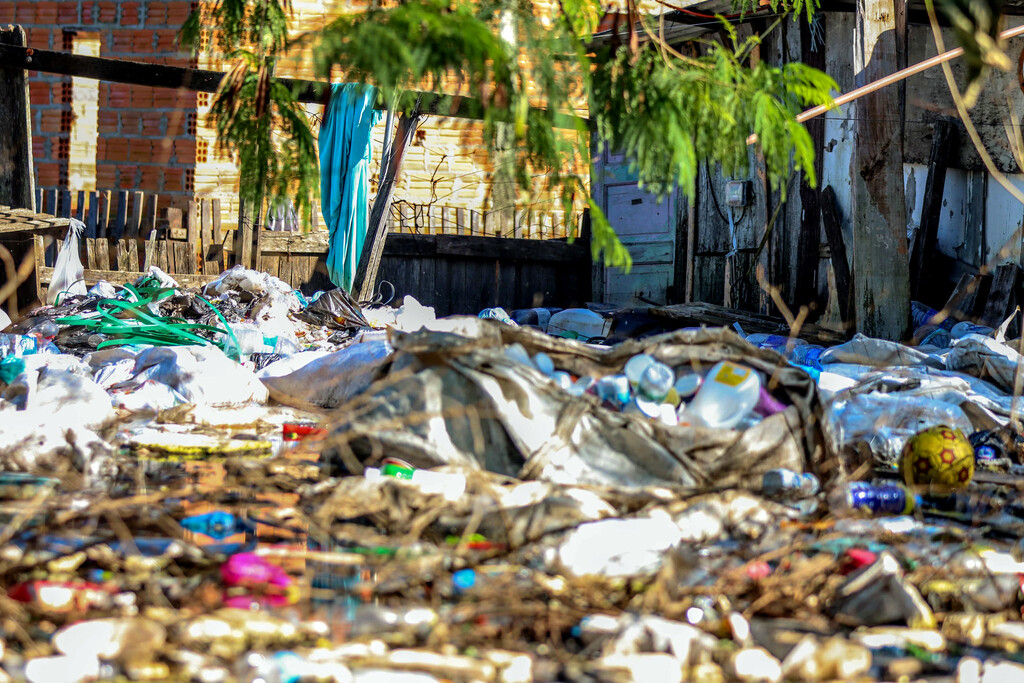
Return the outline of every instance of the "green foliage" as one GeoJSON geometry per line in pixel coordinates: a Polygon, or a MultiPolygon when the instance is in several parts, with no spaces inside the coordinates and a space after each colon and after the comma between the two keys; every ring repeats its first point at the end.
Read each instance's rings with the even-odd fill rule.
{"type": "MultiPolygon", "coordinates": [[[[272,209],[291,199],[304,224],[309,225],[318,193],[319,179],[317,146],[304,110],[292,91],[272,75],[277,59],[287,49],[290,0],[216,0],[209,9],[216,30],[216,45],[235,66],[223,80],[211,106],[210,117],[217,132],[218,147],[236,155],[240,173],[239,196],[243,202],[259,207],[265,199],[272,209]]],[[[183,44],[196,47],[204,27],[201,12],[197,8],[186,20],[180,35],[183,44]]]]}
{"type": "MultiPolygon", "coordinates": [[[[339,68],[346,81],[376,84],[384,102],[396,102],[408,114],[424,100],[409,94],[425,90],[459,97],[435,100],[429,112],[444,114],[462,98],[472,98],[480,108],[484,138],[493,158],[514,156],[513,177],[527,199],[539,193],[558,197],[568,217],[581,201],[590,206],[593,248],[609,264],[629,268],[630,258],[596,203],[587,196],[587,180],[574,170],[589,167],[591,139],[627,155],[644,187],[664,195],[676,183],[692,196],[699,159],[720,160],[726,173],[739,173],[750,163],[749,135],[756,132],[770,182],[782,192],[794,166],[813,184],[813,149],[809,135],[795,117],[802,107],[830,103],[834,82],[827,75],[801,64],[747,66],[747,58],[759,37],[739,43],[729,23],[722,19],[729,42],[705,44],[700,56],[687,57],[656,40],[590,44],[602,13],[598,0],[562,0],[555,16],[540,16],[531,0],[409,0],[340,18],[321,32],[305,35],[289,46],[285,37],[287,5],[274,0],[220,0],[213,9],[223,47],[242,59],[236,87],[220,89],[214,111],[220,140],[239,153],[244,185],[267,183],[271,193],[315,194],[315,148],[299,108],[286,88],[259,86],[284,48],[311,48],[318,77],[326,80],[339,68]],[[280,125],[285,156],[272,152],[270,122],[280,125]],[[590,121],[575,115],[580,104],[589,107],[590,121]],[[241,43],[256,44],[255,52],[240,52],[241,43]],[[262,114],[245,121],[249,106],[262,114]],[[269,102],[276,119],[259,107],[269,102]]],[[[818,0],[773,0],[774,12],[812,15],[818,0]]],[[[199,31],[192,18],[182,31],[185,38],[199,31]]]]}

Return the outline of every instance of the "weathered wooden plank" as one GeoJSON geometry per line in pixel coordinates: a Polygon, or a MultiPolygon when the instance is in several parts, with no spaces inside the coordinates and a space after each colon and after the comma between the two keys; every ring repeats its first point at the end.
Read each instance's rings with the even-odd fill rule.
{"type": "Polygon", "coordinates": [[[45,212],[58,217],[58,190],[55,188],[50,188],[43,191],[43,203],[46,207],[40,210],[41,212],[45,212]]]}
{"type": "Polygon", "coordinates": [[[128,240],[127,245],[129,270],[134,271],[139,271],[139,250],[140,244],[145,244],[141,240],[128,240]]]}
{"type": "Polygon", "coordinates": [[[94,270],[99,269],[99,264],[97,255],[96,238],[86,238],[84,241],[86,249],[86,262],[85,267],[94,270]]]}
{"type": "Polygon", "coordinates": [[[254,219],[255,213],[253,207],[247,204],[242,204],[239,211],[238,224],[238,228],[235,236],[237,241],[234,246],[235,264],[248,268],[252,268],[252,248],[254,219]]]}
{"type": "Polygon", "coordinates": [[[315,231],[317,232],[299,233],[271,232],[263,236],[263,253],[283,252],[325,254],[328,250],[328,239],[329,233],[325,231],[315,231]]]}
{"type": "Polygon", "coordinates": [[[183,215],[180,209],[168,208],[168,220],[169,226],[173,223],[171,211],[177,211],[179,220],[183,221],[186,231],[186,241],[193,245],[197,253],[202,254],[201,219],[200,202],[194,201],[189,201],[186,209],[183,215]]]}
{"type": "Polygon", "coordinates": [[[835,278],[840,314],[844,325],[852,325],[853,321],[854,309],[852,300],[853,288],[849,264],[847,260],[846,250],[834,189],[830,186],[826,186],[822,192],[820,204],[822,224],[824,228],[831,254],[831,260],[835,278]]]}
{"type": "MultiPolygon", "coordinates": [[[[931,271],[938,240],[938,231],[943,199],[943,191],[951,146],[956,144],[955,130],[949,121],[938,121],[935,126],[924,193],[920,224],[911,254],[910,265],[910,285],[912,298],[919,301],[927,284],[927,274],[931,271]]],[[[969,226],[969,232],[981,226],[969,226]]]]}
{"type": "Polygon", "coordinates": [[[71,195],[71,191],[67,189],[62,189],[59,194],[58,215],[61,217],[68,218],[72,217],[71,195]]]}
{"type": "MultiPolygon", "coordinates": [[[[140,272],[130,272],[111,270],[94,270],[90,269],[84,271],[84,278],[87,285],[91,285],[101,280],[105,280],[115,284],[121,284],[134,281],[146,273],[140,272]]],[[[183,286],[190,287],[202,286],[214,280],[217,276],[192,274],[194,275],[176,275],[175,279],[183,286]]],[[[41,285],[46,285],[52,281],[54,268],[43,266],[38,271],[41,285]]]]}
{"type": "Polygon", "coordinates": [[[168,272],[171,268],[169,263],[168,248],[168,240],[158,240],[157,239],[154,257],[156,266],[165,272],[168,272]]]}
{"type": "MultiPolygon", "coordinates": [[[[0,204],[21,208],[36,209],[39,202],[35,201],[33,150],[29,90],[27,72],[21,68],[0,69],[0,204]]],[[[23,47],[27,45],[26,34],[21,26],[0,27],[0,44],[23,47]]]]}
{"type": "Polygon", "coordinates": [[[984,306],[992,281],[992,276],[968,273],[964,273],[961,277],[941,312],[946,317],[950,317],[959,321],[973,321],[983,312],[984,306]]]}
{"type": "Polygon", "coordinates": [[[292,274],[292,262],[295,257],[290,254],[285,254],[280,257],[279,266],[279,278],[294,288],[297,288],[297,284],[293,281],[292,274]]]}
{"type": "Polygon", "coordinates": [[[105,238],[100,238],[96,240],[96,260],[101,270],[107,270],[111,269],[111,264],[109,252],[109,241],[105,238]]]}
{"type": "Polygon", "coordinates": [[[85,190],[78,190],[76,194],[76,198],[73,215],[78,220],[84,222],[87,216],[85,211],[86,195],[85,190]]]}
{"type": "Polygon", "coordinates": [[[128,191],[119,191],[117,194],[116,212],[114,218],[113,230],[108,230],[108,236],[116,239],[120,239],[125,236],[126,227],[128,222],[128,191]]]}
{"type": "MultiPolygon", "coordinates": [[[[853,180],[853,280],[856,329],[871,336],[900,340],[906,336],[909,323],[910,289],[905,228],[906,223],[899,94],[897,89],[883,88],[866,95],[856,102],[854,119],[857,143],[851,176],[853,180]]],[[[860,86],[894,72],[899,68],[896,46],[896,13],[893,0],[858,0],[856,4],[854,46],[854,69],[860,86]]]]}
{"type": "Polygon", "coordinates": [[[201,217],[200,231],[201,235],[202,273],[207,274],[215,274],[221,272],[222,268],[221,246],[215,242],[215,235],[213,225],[213,203],[209,200],[202,200],[199,210],[201,217]]]}
{"type": "Polygon", "coordinates": [[[134,247],[135,242],[134,238],[126,238],[119,240],[115,243],[117,255],[117,269],[121,271],[130,271],[129,252],[130,248],[134,247]]]}
{"type": "Polygon", "coordinates": [[[374,290],[388,232],[387,216],[389,215],[396,180],[406,151],[410,145],[421,118],[414,113],[411,117],[405,114],[400,115],[390,158],[382,176],[369,218],[366,237],[353,281],[353,292],[359,292],[357,299],[362,300],[368,299],[374,290]]]}
{"type": "MultiPolygon", "coordinates": [[[[152,232],[157,230],[159,211],[159,195],[155,194],[150,194],[145,197],[144,201],[139,235],[145,238],[152,232]]],[[[176,210],[178,218],[178,228],[180,231],[180,210],[176,210]]],[[[173,233],[173,229],[168,231],[173,233]]]]}
{"type": "Polygon", "coordinates": [[[215,244],[222,245],[220,250],[215,252],[213,256],[216,260],[216,264],[215,272],[220,273],[229,266],[227,262],[231,247],[227,243],[224,229],[222,228],[221,209],[221,203],[219,198],[214,198],[209,200],[211,204],[212,218],[212,238],[215,244]]]}
{"type": "MultiPolygon", "coordinates": [[[[181,209],[174,207],[167,207],[166,212],[167,231],[169,235],[185,233],[185,241],[194,245],[198,242],[198,226],[193,227],[190,223],[185,222],[185,217],[181,209]],[[196,231],[195,239],[193,239],[192,230],[196,231]]],[[[144,226],[145,237],[149,236],[144,226]]]]}
{"type": "Polygon", "coordinates": [[[143,270],[148,271],[152,266],[156,265],[156,250],[157,236],[155,232],[150,235],[145,244],[143,266],[143,270]]]}
{"type": "Polygon", "coordinates": [[[99,218],[99,200],[100,194],[94,190],[88,193],[88,207],[87,216],[85,221],[86,227],[86,236],[96,238],[97,234],[99,218]]]}
{"type": "Polygon", "coordinates": [[[140,236],[144,199],[143,193],[138,191],[130,193],[128,197],[129,210],[128,211],[123,236],[128,237],[135,238],[140,236]]]}
{"type": "Polygon", "coordinates": [[[272,254],[265,254],[263,256],[263,271],[274,277],[279,277],[280,267],[280,256],[272,254]]]}
{"type": "Polygon", "coordinates": [[[110,222],[111,204],[111,191],[105,190],[100,193],[99,206],[99,211],[97,221],[97,237],[109,237],[111,230],[110,222]]]}
{"type": "Polygon", "coordinates": [[[1017,286],[1020,276],[1020,268],[1015,264],[1004,264],[996,267],[992,282],[980,320],[981,324],[994,327],[1002,323],[1009,314],[1017,306],[1017,286]]]}

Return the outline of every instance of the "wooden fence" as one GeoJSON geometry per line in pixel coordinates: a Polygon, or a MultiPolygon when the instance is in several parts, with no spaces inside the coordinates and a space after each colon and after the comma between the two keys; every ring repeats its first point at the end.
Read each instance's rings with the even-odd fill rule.
{"type": "MultiPolygon", "coordinates": [[[[117,283],[133,281],[154,265],[175,277],[184,286],[198,286],[210,281],[226,269],[238,264],[272,274],[307,294],[333,288],[327,272],[328,232],[321,230],[309,232],[282,232],[257,229],[243,216],[241,234],[236,227],[222,225],[219,199],[200,198],[188,204],[185,212],[161,211],[159,197],[137,193],[87,193],[83,196],[43,191],[40,205],[66,217],[84,217],[87,227],[79,248],[88,286],[102,279],[117,283]],[[104,205],[118,207],[116,212],[103,212],[104,205]]],[[[591,296],[591,264],[589,240],[584,237],[569,244],[566,239],[531,240],[456,234],[389,234],[378,278],[395,286],[396,306],[407,293],[440,314],[475,313],[486,307],[501,306],[507,309],[548,305],[568,306],[584,304],[591,296]]],[[[33,235],[37,282],[33,292],[43,301],[61,242],[37,234],[33,235]]]]}

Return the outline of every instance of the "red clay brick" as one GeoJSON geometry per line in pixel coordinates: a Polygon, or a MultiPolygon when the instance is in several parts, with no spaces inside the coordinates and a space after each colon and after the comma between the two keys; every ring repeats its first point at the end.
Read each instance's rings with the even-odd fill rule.
{"type": "Polygon", "coordinates": [[[30,104],[34,106],[50,105],[51,101],[50,93],[51,88],[49,83],[41,82],[29,82],[30,96],[30,104]]]}
{"type": "Polygon", "coordinates": [[[10,2],[7,2],[0,5],[0,23],[7,24],[11,24],[15,22],[16,14],[16,9],[14,4],[10,2]]]}
{"type": "Polygon", "coordinates": [[[110,161],[127,161],[129,157],[129,142],[123,138],[112,137],[107,140],[104,153],[101,158],[110,161]]]}
{"type": "Polygon", "coordinates": [[[183,171],[180,169],[165,169],[165,175],[163,189],[164,192],[184,192],[183,171]]]}
{"type": "Polygon", "coordinates": [[[177,31],[173,29],[159,29],[154,31],[156,38],[156,47],[155,49],[157,53],[165,53],[178,51],[179,47],[177,43],[177,31]]]}
{"type": "Polygon", "coordinates": [[[99,134],[116,134],[119,129],[119,122],[118,113],[113,110],[104,108],[99,110],[98,115],[98,130],[99,134]]]}
{"type": "Polygon", "coordinates": [[[139,55],[146,55],[152,53],[154,49],[154,36],[153,31],[143,29],[131,31],[132,39],[132,51],[139,55]]]}
{"type": "Polygon", "coordinates": [[[145,86],[133,86],[131,89],[131,105],[132,109],[149,109],[153,108],[153,89],[145,86]]]}
{"type": "Polygon", "coordinates": [[[48,158],[48,152],[46,143],[47,139],[40,136],[33,136],[32,140],[33,156],[34,163],[37,163],[41,160],[48,158]]]}
{"type": "Polygon", "coordinates": [[[61,24],[81,24],[79,10],[79,6],[77,2],[72,2],[64,1],[57,4],[57,22],[61,24]]]}
{"type": "Polygon", "coordinates": [[[57,3],[53,2],[35,2],[35,23],[42,24],[55,24],[57,21],[57,3]]]}
{"type": "Polygon", "coordinates": [[[166,134],[166,124],[162,112],[142,112],[142,135],[157,136],[166,134]]]}
{"type": "Polygon", "coordinates": [[[119,176],[118,187],[121,189],[135,189],[137,185],[137,177],[138,167],[134,165],[119,165],[118,168],[119,176]]]}
{"type": "Polygon", "coordinates": [[[153,146],[151,140],[136,139],[132,139],[129,145],[129,160],[135,162],[143,163],[151,161],[153,153],[153,146]]]}
{"type": "Polygon", "coordinates": [[[123,2],[121,5],[121,18],[120,22],[121,26],[129,26],[138,25],[140,22],[140,15],[139,10],[140,6],[138,2],[123,2]]]}
{"type": "Polygon", "coordinates": [[[85,0],[82,2],[81,19],[81,24],[92,24],[95,20],[95,14],[94,14],[96,3],[91,0],[85,0]]]}
{"type": "Polygon", "coordinates": [[[171,139],[165,137],[154,142],[153,147],[153,162],[162,165],[169,165],[173,149],[173,144],[171,139]]]}
{"type": "Polygon", "coordinates": [[[117,31],[113,31],[110,36],[109,47],[110,51],[114,53],[129,53],[133,51],[133,37],[131,32],[117,31]]]}
{"type": "Polygon", "coordinates": [[[172,1],[166,3],[167,26],[181,26],[191,13],[191,3],[187,1],[172,1]]]}
{"type": "Polygon", "coordinates": [[[145,24],[148,26],[167,25],[167,9],[166,4],[159,2],[151,2],[147,4],[145,24]]]}
{"type": "Polygon", "coordinates": [[[49,133],[59,133],[61,126],[61,109],[47,109],[40,112],[40,123],[39,128],[40,132],[49,133]]]}
{"type": "Polygon", "coordinates": [[[20,24],[36,24],[36,6],[31,3],[19,3],[15,5],[16,21],[20,24]]]}
{"type": "MultiPolygon", "coordinates": [[[[26,28],[27,40],[28,46],[41,49],[51,49],[52,44],[51,40],[53,32],[51,28],[30,27],[26,28]]],[[[19,17],[18,23],[24,23],[19,17]]],[[[19,14],[21,10],[19,6],[19,14]]]]}
{"type": "Polygon", "coordinates": [[[131,87],[125,84],[111,83],[109,87],[108,104],[114,108],[129,108],[131,101],[131,87]]]}
{"type": "Polygon", "coordinates": [[[178,164],[191,165],[195,163],[196,147],[196,143],[194,139],[180,139],[173,142],[174,154],[178,164]]]}
{"type": "Polygon", "coordinates": [[[140,189],[147,191],[157,192],[162,190],[163,180],[163,170],[160,166],[154,165],[147,165],[141,167],[140,189]]]}
{"type": "Polygon", "coordinates": [[[60,165],[57,163],[42,163],[36,164],[37,178],[37,184],[44,187],[55,186],[59,184],[60,176],[60,165]]]}
{"type": "Polygon", "coordinates": [[[99,160],[96,166],[96,182],[97,188],[102,189],[112,188],[117,183],[117,167],[113,164],[103,163],[99,160]]]}
{"type": "Polygon", "coordinates": [[[101,1],[96,5],[98,6],[97,19],[99,23],[117,23],[117,3],[109,1],[101,1]]]}
{"type": "Polygon", "coordinates": [[[133,110],[129,110],[120,112],[121,128],[122,134],[126,136],[137,136],[141,129],[141,114],[133,110]]]}

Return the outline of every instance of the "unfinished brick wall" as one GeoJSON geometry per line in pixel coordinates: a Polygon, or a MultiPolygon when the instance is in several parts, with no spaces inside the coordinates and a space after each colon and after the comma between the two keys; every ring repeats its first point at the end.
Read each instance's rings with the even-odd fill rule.
{"type": "MultiPolygon", "coordinates": [[[[125,85],[30,72],[34,159],[38,186],[83,190],[131,189],[161,194],[161,205],[182,207],[194,196],[220,197],[224,226],[235,226],[238,213],[238,173],[233,160],[215,150],[215,133],[206,120],[212,95],[173,89],[125,85]]],[[[171,65],[218,69],[226,65],[205,55],[195,59],[177,49],[176,34],[196,3],[185,0],[0,0],[0,23],[17,23],[25,27],[30,47],[171,65]]],[[[421,128],[408,154],[395,194],[395,202],[488,210],[490,167],[478,123],[431,116],[421,128]]],[[[342,13],[356,12],[367,6],[363,0],[293,0],[295,32],[317,31],[342,13]]],[[[298,54],[283,60],[278,75],[312,79],[310,55],[298,54]]],[[[536,213],[545,214],[544,226],[562,222],[561,213],[549,199],[537,198],[536,213]]],[[[382,124],[374,130],[372,192],[375,188],[384,133],[382,124]]],[[[536,236],[559,236],[560,231],[547,227],[536,236]]],[[[307,109],[318,116],[323,108],[313,104],[307,109]]]]}
{"type": "MultiPolygon", "coordinates": [[[[36,182],[40,187],[59,187],[73,190],[130,189],[161,194],[163,206],[183,206],[194,194],[196,139],[196,94],[176,89],[133,86],[29,72],[36,182]]],[[[70,0],[58,2],[23,0],[0,0],[0,22],[21,24],[27,31],[28,46],[178,66],[196,65],[175,45],[176,32],[192,9],[190,0],[70,0]]]]}

